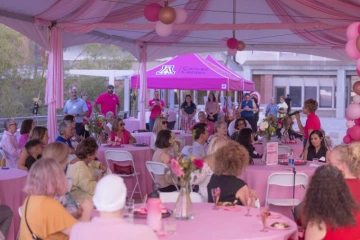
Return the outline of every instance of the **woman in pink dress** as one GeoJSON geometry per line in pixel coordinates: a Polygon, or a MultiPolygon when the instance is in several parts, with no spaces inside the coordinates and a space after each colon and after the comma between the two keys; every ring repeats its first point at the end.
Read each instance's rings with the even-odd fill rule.
{"type": "Polygon", "coordinates": [[[136,143],[136,139],[130,134],[130,132],[125,129],[125,124],[121,118],[116,118],[118,119],[115,119],[112,126],[112,130],[109,134],[111,141],[115,141],[118,139],[123,144],[131,144],[136,143]]]}
{"type": "Polygon", "coordinates": [[[208,100],[205,105],[205,110],[207,114],[207,119],[212,122],[216,122],[218,118],[218,115],[220,108],[215,96],[214,93],[209,93],[208,98],[208,100]]]}
{"type": "Polygon", "coordinates": [[[23,147],[29,138],[29,134],[31,130],[35,127],[35,121],[34,123],[33,119],[24,119],[21,125],[20,132],[21,135],[18,141],[18,147],[21,148],[23,147]]]}

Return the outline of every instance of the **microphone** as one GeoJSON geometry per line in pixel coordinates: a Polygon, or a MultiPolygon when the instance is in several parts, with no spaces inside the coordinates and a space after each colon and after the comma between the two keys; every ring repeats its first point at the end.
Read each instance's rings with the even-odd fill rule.
{"type": "Polygon", "coordinates": [[[298,114],[302,112],[302,110],[298,110],[296,111],[288,114],[289,118],[290,117],[294,115],[298,114]]]}

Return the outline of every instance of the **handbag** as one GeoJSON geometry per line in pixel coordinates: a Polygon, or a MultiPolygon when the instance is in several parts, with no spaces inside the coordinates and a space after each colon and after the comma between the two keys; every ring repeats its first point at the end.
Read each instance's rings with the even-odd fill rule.
{"type": "Polygon", "coordinates": [[[25,210],[25,221],[28,229],[32,237],[32,239],[37,240],[42,240],[42,239],[36,236],[32,231],[28,223],[27,218],[27,208],[30,197],[31,196],[29,196],[26,203],[25,210]]]}
{"type": "Polygon", "coordinates": [[[117,174],[119,174],[130,175],[134,173],[134,167],[132,165],[124,166],[118,165],[114,163],[113,165],[114,169],[114,173],[117,174]]]}

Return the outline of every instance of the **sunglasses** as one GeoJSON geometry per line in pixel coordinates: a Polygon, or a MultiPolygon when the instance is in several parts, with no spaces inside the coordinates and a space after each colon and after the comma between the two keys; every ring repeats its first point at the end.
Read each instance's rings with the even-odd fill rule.
{"type": "Polygon", "coordinates": [[[120,126],[125,126],[125,123],[121,123],[120,126]]]}
{"type": "Polygon", "coordinates": [[[162,123],[163,125],[168,124],[168,121],[162,121],[162,123]]]}

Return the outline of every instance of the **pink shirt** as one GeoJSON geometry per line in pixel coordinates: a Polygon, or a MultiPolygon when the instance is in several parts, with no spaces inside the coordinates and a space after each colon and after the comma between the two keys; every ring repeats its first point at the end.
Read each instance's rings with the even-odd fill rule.
{"type": "Polygon", "coordinates": [[[96,104],[100,104],[101,106],[101,113],[105,116],[107,112],[111,111],[112,112],[114,113],[114,116],[117,116],[116,110],[116,106],[117,104],[120,108],[120,103],[117,95],[115,94],[110,95],[108,92],[107,92],[100,94],[96,100],[95,101],[96,104]]]}
{"type": "Polygon", "coordinates": [[[306,123],[304,127],[304,138],[307,139],[309,138],[309,134],[308,131],[309,129],[316,130],[320,130],[321,128],[321,124],[318,116],[314,113],[310,113],[307,118],[306,123]]]}
{"type": "Polygon", "coordinates": [[[24,147],[24,146],[27,141],[29,137],[29,133],[24,133],[26,134],[22,134],[19,139],[18,143],[18,147],[20,148],[24,147]]]}
{"type": "Polygon", "coordinates": [[[18,146],[18,144],[17,139],[15,134],[11,134],[10,132],[6,131],[4,131],[1,141],[1,146],[6,155],[7,165],[13,168],[17,168],[19,158],[21,153],[21,149],[18,146]]]}
{"type": "MultiPolygon", "coordinates": [[[[124,144],[130,144],[131,135],[129,131],[125,130],[123,130],[122,134],[123,136],[121,140],[121,143],[124,144]]],[[[109,131],[109,136],[111,140],[111,141],[115,141],[115,137],[118,136],[116,132],[111,131],[110,133],[109,131]]]]}
{"type": "Polygon", "coordinates": [[[135,224],[127,223],[124,219],[120,218],[108,218],[94,217],[91,222],[79,222],[73,226],[71,231],[70,240],[77,240],[81,239],[92,240],[104,239],[109,240],[117,240],[121,239],[132,240],[157,240],[158,238],[153,230],[149,227],[145,225],[139,224],[135,224]]]}
{"type": "Polygon", "coordinates": [[[86,101],[86,102],[88,109],[88,115],[85,117],[90,118],[92,114],[92,105],[90,101],[86,101]]]}
{"type": "MultiPolygon", "coordinates": [[[[159,101],[160,105],[154,106],[155,107],[151,110],[150,119],[155,119],[160,116],[162,111],[161,110],[161,106],[164,107],[165,105],[163,100],[161,100],[159,101]]],[[[157,100],[154,99],[150,100],[148,106],[151,107],[154,105],[155,105],[156,101],[157,100]]]]}

